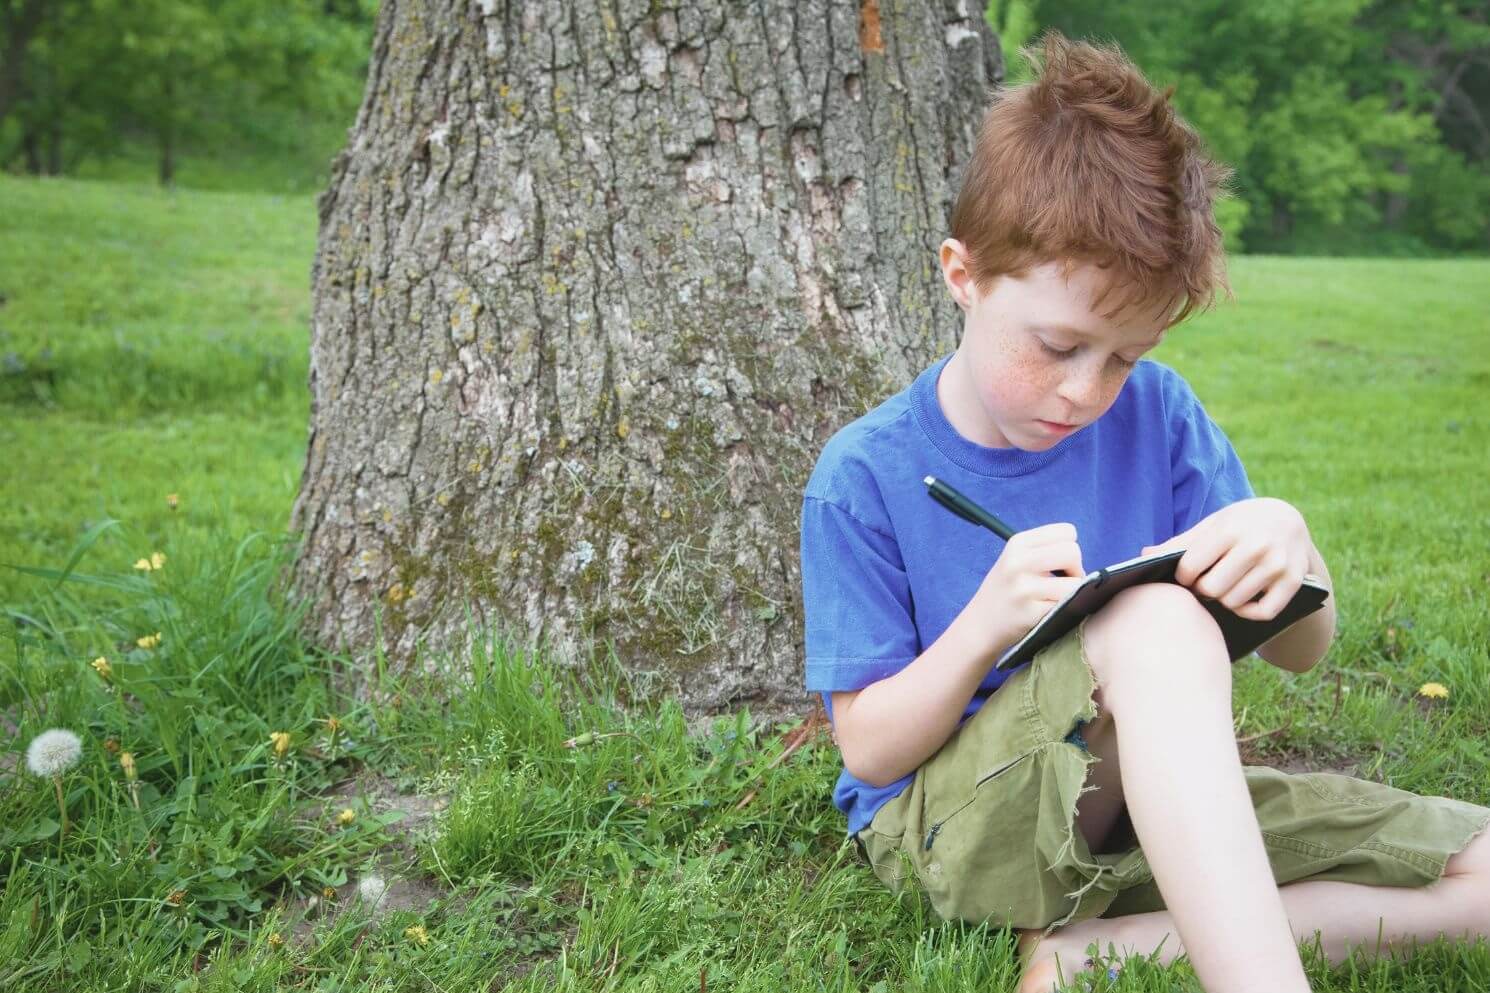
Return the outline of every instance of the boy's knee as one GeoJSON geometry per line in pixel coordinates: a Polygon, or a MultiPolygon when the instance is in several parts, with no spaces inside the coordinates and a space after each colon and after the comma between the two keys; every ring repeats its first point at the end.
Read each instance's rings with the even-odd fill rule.
{"type": "Polygon", "coordinates": [[[1187,588],[1171,583],[1142,584],[1120,592],[1085,624],[1083,647],[1096,677],[1109,697],[1118,684],[1170,678],[1179,667],[1189,675],[1205,672],[1230,685],[1230,667],[1224,641],[1216,621],[1187,588]]]}

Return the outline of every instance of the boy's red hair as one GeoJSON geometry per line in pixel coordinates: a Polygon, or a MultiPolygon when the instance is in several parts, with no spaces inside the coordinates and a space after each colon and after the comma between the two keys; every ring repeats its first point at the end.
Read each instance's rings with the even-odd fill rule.
{"type": "Polygon", "coordinates": [[[1021,49],[1038,72],[1033,81],[993,93],[951,219],[952,236],[966,245],[974,280],[985,293],[999,275],[1023,276],[1031,267],[1056,260],[1067,266],[1084,261],[1113,271],[1094,308],[1118,285],[1130,290],[1109,317],[1135,302],[1153,301],[1170,326],[1212,306],[1217,288],[1231,292],[1226,280],[1224,242],[1212,210],[1233,170],[1208,156],[1198,135],[1169,105],[1173,87],[1159,93],[1117,46],[1070,41],[1052,29],[1041,38],[1043,53],[1021,49]]]}

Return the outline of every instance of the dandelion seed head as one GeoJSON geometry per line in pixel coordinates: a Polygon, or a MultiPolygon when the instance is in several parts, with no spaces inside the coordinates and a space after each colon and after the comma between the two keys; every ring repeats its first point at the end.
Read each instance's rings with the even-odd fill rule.
{"type": "Polygon", "coordinates": [[[77,735],[67,729],[49,729],[37,735],[28,746],[26,757],[27,766],[33,774],[44,778],[59,775],[80,761],[82,748],[81,742],[77,735]]]}
{"type": "Polygon", "coordinates": [[[381,902],[388,889],[388,883],[382,876],[371,874],[362,878],[357,885],[357,893],[359,900],[374,908],[381,902]]]}

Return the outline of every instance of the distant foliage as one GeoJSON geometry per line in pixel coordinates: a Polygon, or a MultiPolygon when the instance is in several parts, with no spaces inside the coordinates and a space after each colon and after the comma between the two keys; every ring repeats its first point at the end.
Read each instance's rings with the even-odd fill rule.
{"type": "Polygon", "coordinates": [[[1484,0],[1258,0],[1242,4],[1218,0],[1173,0],[1160,5],[1095,0],[992,0],[987,16],[1003,40],[1013,82],[1026,70],[1016,50],[1048,26],[1074,37],[1117,41],[1158,85],[1176,85],[1174,104],[1201,131],[1218,155],[1236,168],[1237,193],[1222,217],[1233,247],[1265,252],[1325,254],[1430,254],[1490,250],[1490,25],[1484,0]]]}
{"type": "Polygon", "coordinates": [[[299,174],[319,175],[354,115],[366,72],[376,0],[47,0],[0,0],[0,168],[37,174],[76,174],[123,161],[149,163],[160,182],[172,183],[187,157],[213,159],[222,171],[252,178],[264,163],[275,163],[265,183],[250,179],[242,185],[296,188],[299,174]]]}

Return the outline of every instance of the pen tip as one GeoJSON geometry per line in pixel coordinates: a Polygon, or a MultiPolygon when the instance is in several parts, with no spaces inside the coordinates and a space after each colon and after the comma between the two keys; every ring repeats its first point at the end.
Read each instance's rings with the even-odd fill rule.
{"type": "Polygon", "coordinates": [[[923,481],[925,485],[929,486],[933,485],[935,481],[935,477],[931,475],[928,475],[924,477],[923,481]]]}

